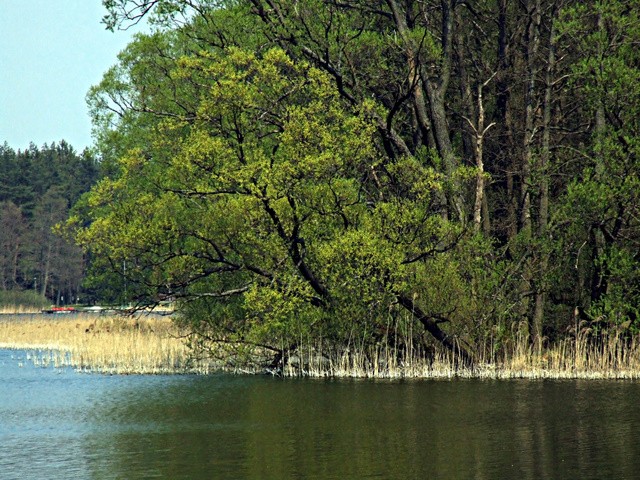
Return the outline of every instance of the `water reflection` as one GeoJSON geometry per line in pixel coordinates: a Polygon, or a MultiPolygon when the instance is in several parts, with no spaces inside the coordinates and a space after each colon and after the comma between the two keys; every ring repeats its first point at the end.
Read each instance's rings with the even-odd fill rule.
{"type": "Polygon", "coordinates": [[[174,479],[395,478],[472,478],[476,479],[601,478],[631,479],[640,477],[640,439],[637,435],[640,413],[636,406],[640,391],[640,383],[579,381],[472,381],[468,380],[403,382],[325,381],[223,376],[201,377],[115,377],[6,366],[0,354],[0,478],[174,479]]]}

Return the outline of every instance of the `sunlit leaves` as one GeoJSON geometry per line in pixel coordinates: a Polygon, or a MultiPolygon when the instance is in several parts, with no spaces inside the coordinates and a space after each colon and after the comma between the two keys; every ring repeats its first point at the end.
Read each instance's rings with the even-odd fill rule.
{"type": "Polygon", "coordinates": [[[427,295],[422,303],[441,313],[453,309],[459,298],[448,299],[436,292],[460,291],[464,282],[455,261],[448,270],[433,258],[456,249],[463,232],[444,219],[434,194],[443,188],[443,177],[427,164],[437,164],[437,158],[400,157],[389,163],[376,142],[378,128],[372,116],[384,110],[371,98],[356,106],[343,100],[328,74],[275,48],[258,52],[232,47],[154,58],[153,48],[143,42],[129,52],[132,58],[142,58],[142,66],[122,59],[122,86],[106,82],[95,90],[95,99],[114,92],[134,92],[132,108],[114,130],[127,141],[118,144],[114,175],[100,183],[85,200],[89,208],[86,223],[74,223],[77,239],[88,250],[118,266],[127,263],[127,278],[145,286],[151,296],[170,295],[180,299],[196,330],[217,339],[273,344],[290,343],[302,335],[327,335],[339,340],[359,329],[369,331],[388,318],[398,296],[427,295]]]}

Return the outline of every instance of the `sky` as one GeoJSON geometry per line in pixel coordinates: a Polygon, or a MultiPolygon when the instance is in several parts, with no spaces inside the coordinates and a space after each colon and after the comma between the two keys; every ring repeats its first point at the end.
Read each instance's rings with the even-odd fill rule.
{"type": "Polygon", "coordinates": [[[32,142],[38,147],[65,139],[78,153],[92,144],[90,119],[85,97],[90,87],[100,82],[104,72],[117,61],[117,55],[132,39],[135,30],[108,32],[100,21],[105,13],[101,0],[0,0],[0,146],[6,141],[11,148],[25,150],[32,142]]]}

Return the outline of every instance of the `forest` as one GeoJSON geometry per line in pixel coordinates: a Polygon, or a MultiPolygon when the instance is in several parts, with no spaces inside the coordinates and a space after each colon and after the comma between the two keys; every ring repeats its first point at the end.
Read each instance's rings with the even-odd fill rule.
{"type": "MultiPolygon", "coordinates": [[[[98,180],[99,164],[88,151],[79,154],[65,141],[39,147],[32,144],[26,149],[14,151],[6,142],[0,146],[0,290],[5,301],[22,298],[15,293],[29,291],[36,294],[28,298],[56,304],[75,302],[86,293],[82,285],[85,274],[85,257],[82,250],[53,231],[55,225],[66,220],[71,206],[98,180]]],[[[81,298],[86,302],[89,298],[81,298]]]]}
{"type": "MultiPolygon", "coordinates": [[[[640,1],[500,0],[104,0],[107,28],[125,28],[144,19],[154,27],[152,33],[137,36],[88,95],[103,177],[75,206],[64,228],[91,259],[93,284],[116,286],[141,305],[174,299],[194,348],[244,359],[259,350],[276,366],[305,345],[320,351],[400,347],[404,355],[426,355],[435,348],[451,351],[467,365],[490,350],[492,359],[523,337],[531,351],[540,351],[561,340],[586,334],[593,342],[612,329],[630,339],[638,333],[639,274],[640,1]]],[[[36,258],[18,281],[29,282],[36,258]]],[[[28,219],[35,204],[22,213],[28,219]]]]}

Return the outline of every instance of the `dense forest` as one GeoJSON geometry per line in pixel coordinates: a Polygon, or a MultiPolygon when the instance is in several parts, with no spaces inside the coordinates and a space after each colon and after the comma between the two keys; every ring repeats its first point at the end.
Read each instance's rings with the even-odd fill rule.
{"type": "Polygon", "coordinates": [[[434,345],[454,351],[467,363],[489,344],[496,352],[518,335],[536,349],[585,330],[594,334],[613,327],[634,334],[640,326],[639,212],[640,94],[640,1],[500,0],[104,0],[108,28],[126,28],[146,17],[156,29],[132,42],[88,96],[97,134],[97,144],[107,176],[78,203],[67,227],[106,279],[121,277],[132,297],[144,303],[175,298],[197,345],[205,349],[256,347],[273,352],[274,364],[304,343],[325,350],[358,346],[405,345],[410,353],[434,345]]]}
{"type": "Polygon", "coordinates": [[[66,220],[71,206],[98,180],[98,164],[88,152],[79,154],[65,141],[39,147],[32,144],[28,149],[15,151],[6,142],[0,146],[0,289],[4,292],[34,290],[53,303],[74,303],[81,294],[81,287],[85,273],[85,264],[82,249],[53,232],[55,225],[66,220]]]}

